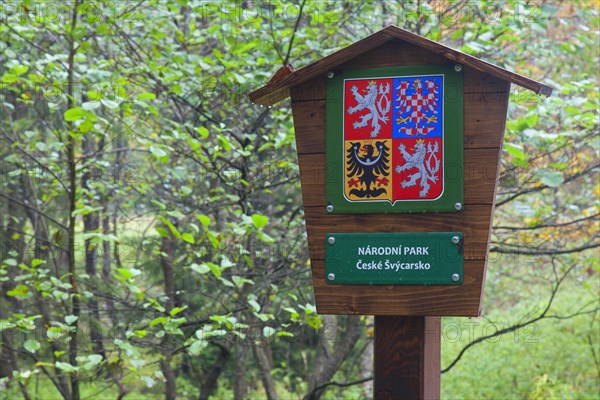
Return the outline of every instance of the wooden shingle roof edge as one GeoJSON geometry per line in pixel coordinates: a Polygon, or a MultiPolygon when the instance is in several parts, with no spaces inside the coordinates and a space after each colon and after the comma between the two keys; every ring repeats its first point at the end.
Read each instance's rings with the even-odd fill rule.
{"type": "Polygon", "coordinates": [[[267,84],[249,93],[250,100],[254,103],[264,105],[272,105],[289,97],[289,89],[334,69],[339,65],[389,41],[395,39],[399,39],[443,56],[453,61],[518,85],[541,95],[550,96],[554,88],[539,82],[464,53],[441,44],[393,25],[389,25],[385,28],[346,47],[310,64],[295,71],[282,75],[279,79],[277,75],[267,84]]]}

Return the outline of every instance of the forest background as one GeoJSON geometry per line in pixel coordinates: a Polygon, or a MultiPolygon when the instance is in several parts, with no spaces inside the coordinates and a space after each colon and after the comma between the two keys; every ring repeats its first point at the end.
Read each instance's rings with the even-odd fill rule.
{"type": "Polygon", "coordinates": [[[597,1],[518,0],[480,1],[205,1],[183,0],[93,1],[21,1],[0,3],[0,398],[50,399],[245,398],[367,398],[372,396],[373,321],[371,317],[317,315],[313,299],[290,100],[267,109],[249,103],[246,93],[265,84],[280,67],[291,63],[298,69],[391,23],[550,85],[556,92],[547,99],[512,86],[482,317],[442,319],[442,398],[596,398],[600,392],[598,212],[599,208],[599,12],[597,1]]]}

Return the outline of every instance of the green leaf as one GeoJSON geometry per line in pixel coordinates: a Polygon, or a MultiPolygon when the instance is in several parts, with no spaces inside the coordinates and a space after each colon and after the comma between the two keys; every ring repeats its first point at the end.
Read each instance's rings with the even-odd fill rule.
{"type": "Polygon", "coordinates": [[[167,206],[162,203],[154,199],[152,199],[151,202],[152,203],[156,205],[162,210],[166,210],[167,206]]]}
{"type": "Polygon", "coordinates": [[[195,128],[196,132],[200,134],[204,139],[208,138],[209,134],[210,134],[209,130],[205,127],[204,126],[200,126],[195,128]]]}
{"type": "Polygon", "coordinates": [[[276,333],[276,330],[273,328],[269,326],[265,326],[263,329],[263,333],[264,337],[268,338],[272,336],[272,335],[276,333]]]}
{"type": "Polygon", "coordinates": [[[94,367],[102,362],[103,358],[100,354],[92,354],[88,356],[87,357],[88,362],[83,365],[82,367],[86,370],[90,370],[94,367]]]}
{"type": "Polygon", "coordinates": [[[518,159],[523,159],[523,160],[527,159],[527,155],[521,148],[514,144],[510,143],[505,143],[506,149],[509,154],[514,157],[518,159]]]}
{"type": "Polygon", "coordinates": [[[182,239],[186,242],[191,244],[195,244],[195,240],[193,235],[189,233],[183,233],[181,236],[182,239]]]}
{"type": "Polygon", "coordinates": [[[82,105],[82,109],[85,110],[92,110],[96,109],[100,107],[101,103],[97,101],[87,101],[89,102],[84,102],[82,105]]]}
{"type": "Polygon", "coordinates": [[[76,121],[83,118],[85,115],[84,111],[80,108],[79,107],[75,107],[66,111],[64,114],[64,117],[66,121],[76,121]]]}
{"type": "Polygon", "coordinates": [[[183,306],[185,307],[176,307],[171,310],[169,314],[172,316],[174,316],[183,311],[188,308],[186,307],[188,306],[183,306]]]}
{"type": "Polygon", "coordinates": [[[151,146],[149,150],[158,160],[164,163],[168,161],[169,156],[167,152],[160,147],[156,146],[151,146]]]}
{"type": "Polygon", "coordinates": [[[19,297],[23,298],[28,296],[29,292],[29,288],[25,285],[21,284],[17,284],[14,289],[6,292],[6,295],[12,297],[19,297]]]}
{"type": "Polygon", "coordinates": [[[320,317],[317,315],[311,314],[306,317],[306,321],[309,326],[316,330],[317,330],[321,329],[322,325],[322,321],[320,317]]]}
{"type": "Polygon", "coordinates": [[[259,228],[259,229],[267,225],[268,221],[268,217],[265,216],[260,214],[253,214],[252,216],[252,220],[255,227],[259,228]]]}
{"type": "Polygon", "coordinates": [[[88,356],[89,362],[95,365],[99,364],[102,360],[103,359],[102,355],[98,354],[92,354],[88,356]]]}
{"type": "Polygon", "coordinates": [[[125,280],[130,279],[132,276],[133,278],[133,273],[130,271],[124,268],[117,268],[117,271],[121,277],[125,280]]]}
{"type": "Polygon", "coordinates": [[[190,267],[193,271],[198,273],[200,274],[204,274],[210,271],[211,269],[205,264],[200,264],[200,265],[193,263],[190,267]]]}
{"type": "Polygon", "coordinates": [[[139,100],[143,100],[147,99],[152,100],[156,99],[156,95],[154,93],[148,92],[142,92],[144,93],[140,93],[137,98],[139,100]]]}
{"type": "Polygon", "coordinates": [[[232,280],[236,287],[240,288],[241,289],[242,288],[244,284],[249,284],[253,285],[254,283],[252,280],[237,276],[232,276],[232,280]]]}
{"type": "Polygon", "coordinates": [[[221,270],[219,266],[215,264],[209,262],[205,264],[209,267],[213,274],[216,278],[220,278],[221,276],[221,270]]]}
{"type": "Polygon", "coordinates": [[[565,181],[561,173],[557,171],[543,170],[539,170],[538,174],[542,183],[550,187],[558,187],[565,181]]]}
{"type": "Polygon", "coordinates": [[[37,259],[33,259],[31,262],[31,266],[34,268],[41,264],[47,263],[46,262],[45,260],[37,259]]]}
{"type": "Polygon", "coordinates": [[[119,104],[117,102],[106,99],[102,99],[101,102],[103,105],[110,109],[114,109],[118,108],[119,104]]]}
{"type": "Polygon", "coordinates": [[[41,345],[37,340],[29,339],[24,342],[23,347],[28,351],[32,353],[34,353],[41,348],[41,345]]]}
{"type": "Polygon", "coordinates": [[[199,355],[203,349],[207,346],[208,342],[203,340],[196,340],[190,345],[188,349],[188,353],[193,356],[199,355]]]}
{"type": "Polygon", "coordinates": [[[155,229],[159,234],[162,237],[168,237],[169,235],[168,231],[165,229],[161,227],[155,227],[155,229]]]}
{"type": "Polygon", "coordinates": [[[17,260],[10,258],[5,260],[4,259],[4,263],[9,266],[17,266],[17,260]]]}
{"type": "Polygon", "coordinates": [[[220,278],[221,283],[226,286],[229,287],[235,287],[235,285],[230,281],[224,278],[220,278]]]}
{"type": "Polygon", "coordinates": [[[56,361],[55,363],[55,367],[68,373],[76,372],[79,369],[69,363],[65,362],[56,361]]]}
{"type": "Polygon", "coordinates": [[[12,83],[16,82],[18,78],[16,75],[8,73],[6,73],[2,76],[1,81],[4,83],[12,83]]]}
{"type": "Polygon", "coordinates": [[[28,71],[29,67],[30,66],[24,65],[18,65],[12,68],[12,69],[15,73],[15,74],[19,76],[24,74],[28,71]]]}
{"type": "Polygon", "coordinates": [[[122,268],[118,268],[116,269],[119,275],[116,276],[117,279],[123,282],[141,274],[141,271],[137,269],[133,268],[128,269],[122,268]]]}
{"type": "Polygon", "coordinates": [[[156,318],[149,323],[149,327],[152,327],[158,324],[165,324],[163,323],[167,322],[167,318],[163,317],[159,317],[157,318],[156,318]]]}
{"type": "Polygon", "coordinates": [[[206,332],[204,336],[207,337],[220,337],[225,336],[227,335],[227,331],[223,329],[217,329],[217,330],[206,332]]]}
{"type": "Polygon", "coordinates": [[[254,312],[259,312],[261,308],[259,304],[254,299],[250,299],[248,302],[248,304],[252,307],[254,312]]]}
{"type": "Polygon", "coordinates": [[[211,221],[210,217],[200,214],[196,214],[197,219],[199,220],[204,227],[208,227],[211,221]]]}
{"type": "Polygon", "coordinates": [[[159,217],[160,220],[168,227],[171,232],[176,238],[180,238],[181,236],[180,232],[177,229],[169,220],[163,217],[159,217]]]}
{"type": "Polygon", "coordinates": [[[70,325],[71,325],[78,320],[78,317],[73,315],[68,315],[66,317],[65,315],[65,320],[69,326],[70,325]]]}

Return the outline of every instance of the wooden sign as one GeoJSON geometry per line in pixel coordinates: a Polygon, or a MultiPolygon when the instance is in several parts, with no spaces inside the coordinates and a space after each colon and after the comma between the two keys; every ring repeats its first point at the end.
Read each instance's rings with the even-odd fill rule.
{"type": "Polygon", "coordinates": [[[365,213],[461,211],[464,200],[463,189],[463,118],[463,85],[462,66],[417,66],[358,69],[328,73],[326,107],[326,148],[327,170],[326,191],[327,211],[331,213],[365,213]]]}
{"type": "Polygon", "coordinates": [[[248,95],[253,102],[269,106],[291,96],[317,312],[324,314],[366,314],[384,316],[476,316],[480,314],[488,248],[510,85],[515,83],[539,94],[550,95],[552,88],[394,26],[390,26],[292,73],[285,74],[248,95]],[[341,284],[327,280],[325,262],[329,237],[352,233],[365,235],[410,232],[415,236],[440,232],[462,232],[463,284],[386,284],[341,284]],[[418,167],[411,166],[410,158],[424,155],[426,161],[418,167]],[[450,81],[456,82],[456,88],[448,85],[450,81]],[[426,184],[419,179],[427,175],[426,184]],[[425,172],[417,175],[424,164],[425,172]]]}

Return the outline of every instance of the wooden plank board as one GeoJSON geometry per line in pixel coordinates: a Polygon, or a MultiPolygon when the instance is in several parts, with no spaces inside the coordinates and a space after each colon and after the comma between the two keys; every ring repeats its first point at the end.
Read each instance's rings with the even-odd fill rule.
{"type": "Polygon", "coordinates": [[[324,260],[311,260],[311,265],[316,304],[318,313],[323,314],[394,315],[473,316],[478,316],[480,312],[480,294],[483,285],[484,261],[464,261],[464,285],[436,286],[362,285],[330,285],[325,282],[324,260]]]}
{"type": "MultiPolygon", "coordinates": [[[[465,205],[483,204],[490,205],[494,202],[494,191],[498,173],[498,166],[499,148],[485,148],[483,149],[466,149],[464,153],[464,167],[462,171],[459,166],[453,166],[446,172],[450,178],[457,179],[461,174],[464,179],[465,205]]],[[[300,172],[303,191],[304,206],[326,206],[325,187],[326,173],[326,163],[325,154],[299,154],[300,172]]]]}
{"type": "Polygon", "coordinates": [[[423,65],[448,64],[449,61],[444,57],[409,43],[396,39],[394,39],[377,47],[367,52],[360,56],[338,66],[335,68],[341,70],[358,68],[387,67],[414,65],[423,65]]]}
{"type": "Polygon", "coordinates": [[[327,79],[325,75],[322,75],[301,84],[290,89],[290,93],[292,101],[296,103],[306,101],[317,101],[322,100],[323,102],[326,98],[326,87],[327,79]]]}
{"type": "Polygon", "coordinates": [[[322,260],[325,256],[325,241],[327,233],[339,233],[362,232],[366,233],[389,232],[446,232],[459,231],[464,233],[464,260],[485,260],[487,255],[488,233],[490,226],[490,206],[486,205],[478,206],[466,206],[465,211],[459,214],[437,213],[415,214],[345,214],[327,215],[324,207],[304,207],[306,221],[308,233],[308,241],[311,260],[322,260]]]}
{"type": "MultiPolygon", "coordinates": [[[[471,68],[464,67],[464,95],[474,101],[478,101],[479,96],[468,96],[481,94],[486,98],[488,102],[500,101],[504,98],[503,94],[508,92],[511,83],[486,73],[481,72],[471,68]]],[[[293,102],[313,101],[326,100],[327,82],[326,75],[322,75],[310,80],[289,89],[290,94],[293,102]]],[[[386,62],[378,65],[377,58],[380,57],[382,52],[378,51],[373,54],[367,53],[364,57],[374,61],[369,65],[382,66],[391,66],[386,62]]],[[[404,65],[417,65],[410,62],[411,53],[403,56],[405,64],[394,64],[399,66],[404,65]]],[[[388,57],[390,53],[397,57],[401,52],[387,51],[383,57],[388,57]]],[[[352,69],[359,67],[353,63],[349,63],[352,69]]],[[[424,50],[416,48],[422,54],[424,50]]],[[[444,59],[440,64],[445,64],[447,63],[444,59]]]]}

